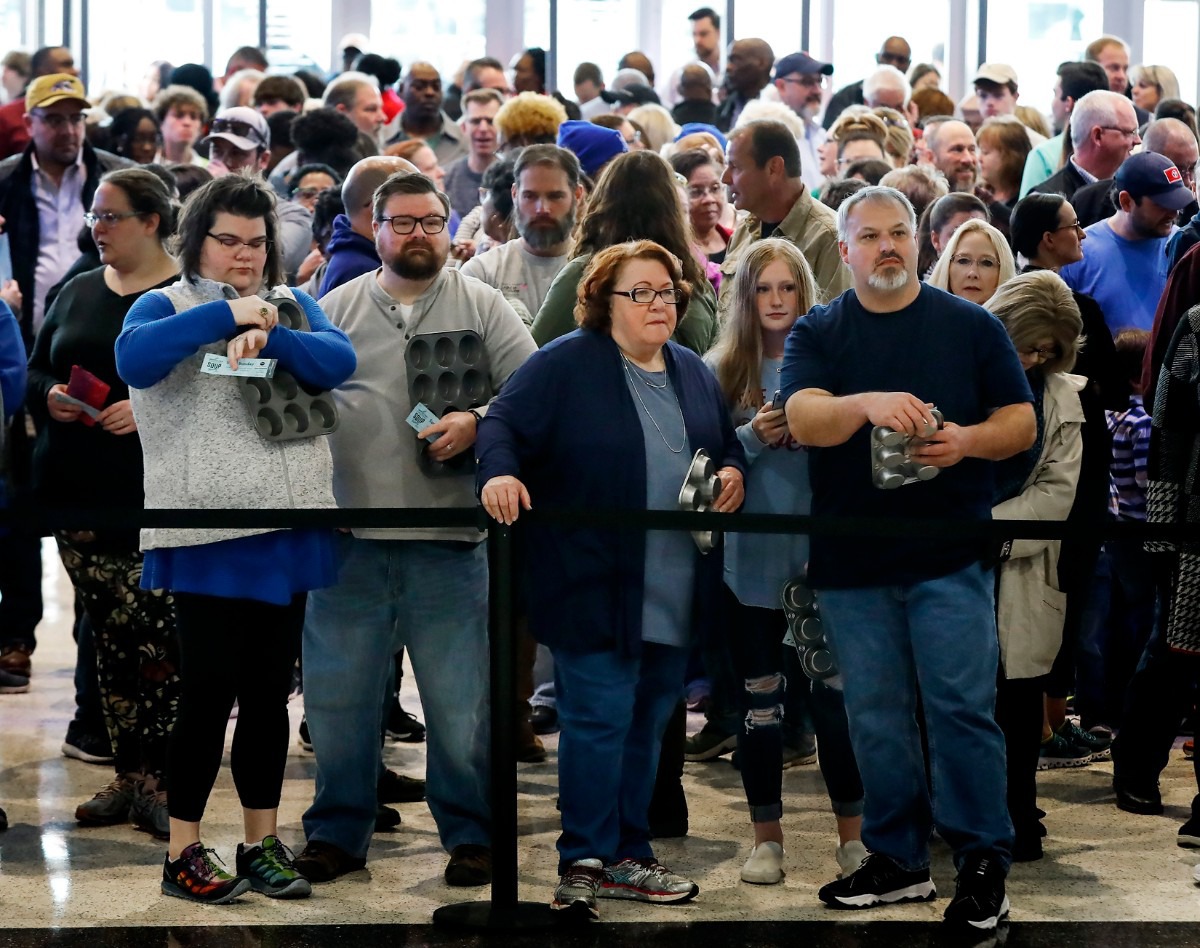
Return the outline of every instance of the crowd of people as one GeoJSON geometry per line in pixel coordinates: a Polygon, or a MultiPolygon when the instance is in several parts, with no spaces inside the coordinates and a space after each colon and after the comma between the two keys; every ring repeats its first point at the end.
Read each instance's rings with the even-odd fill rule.
{"type": "MultiPolygon", "coordinates": [[[[260,49],[241,48],[217,80],[201,65],[154,62],[141,89],[88,96],[68,48],[7,55],[0,120],[0,225],[10,238],[12,279],[0,286],[0,391],[9,442],[5,502],[106,509],[462,508],[481,503],[495,521],[519,525],[518,759],[544,761],[542,735],[558,730],[559,862],[553,909],[598,919],[598,898],[688,902],[699,886],[657,860],[652,841],[689,833],[683,763],[736,755],[753,835],[741,880],[775,885],[785,873],[783,769],[818,761],[834,814],[836,876],[817,896],[838,910],[935,899],[928,849],[934,831],[953,851],[957,876],[946,923],[988,931],[1009,913],[1004,883],[1013,863],[1042,858],[1046,813],[1037,806],[1037,771],[1113,759],[1116,806],[1134,814],[1162,813],[1158,779],[1193,698],[1199,647],[1196,545],[1094,539],[1117,520],[1193,524],[1200,337],[1196,118],[1167,66],[1130,64],[1127,44],[1107,35],[1061,66],[1048,116],[1023,99],[1011,65],[984,62],[957,104],[899,35],[882,42],[873,73],[833,91],[834,65],[748,37],[723,45],[720,16],[704,7],[689,16],[696,58],[669,73],[631,51],[608,78],[598,63],[577,65],[572,99],[548,88],[544,51],[469,61],[452,77],[368,51],[366,37],[347,36],[340,73],[272,74],[260,49]],[[1015,536],[999,545],[936,530],[901,539],[731,533],[714,549],[684,532],[565,528],[521,519],[532,506],[674,510],[699,452],[713,465],[716,511],[899,519],[1057,521],[1084,528],[1060,541],[1015,536]],[[821,667],[800,654],[799,640],[824,642],[821,667]],[[706,711],[702,730],[686,735],[687,708],[706,711]]],[[[490,882],[488,564],[477,529],[103,528],[53,532],[76,596],[77,708],[62,753],[113,768],[112,779],[74,813],[81,826],[131,823],[167,841],[161,891],[198,902],[225,904],[250,890],[289,899],[366,865],[373,833],[401,823],[391,804],[428,800],[454,887],[490,882]],[[317,779],[297,854],[278,837],[277,818],[288,740],[287,699],[304,691],[300,742],[315,754],[317,779]],[[246,830],[230,868],[203,842],[202,823],[236,702],[231,764],[246,830]],[[383,767],[386,739],[428,741],[423,779],[383,767]],[[423,723],[397,700],[405,652],[421,696],[423,723]]],[[[42,537],[14,528],[0,536],[0,702],[35,687],[42,537]]],[[[1178,843],[1200,848],[1200,791],[1178,843]]]]}

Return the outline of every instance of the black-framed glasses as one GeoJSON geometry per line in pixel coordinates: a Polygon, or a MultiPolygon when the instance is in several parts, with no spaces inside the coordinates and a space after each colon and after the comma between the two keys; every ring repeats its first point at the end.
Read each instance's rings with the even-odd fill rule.
{"type": "Polygon", "coordinates": [[[226,118],[217,118],[212,122],[210,134],[218,134],[223,133],[232,134],[238,137],[249,138],[265,146],[265,141],[259,129],[247,122],[239,120],[226,118]]]}
{"type": "Polygon", "coordinates": [[[72,127],[82,127],[86,121],[83,112],[67,114],[45,112],[39,109],[35,109],[30,113],[56,132],[70,125],[72,127]]]}
{"type": "Polygon", "coordinates": [[[426,235],[438,234],[444,230],[448,221],[448,217],[440,215],[428,215],[420,218],[409,216],[395,216],[377,218],[380,223],[389,222],[392,230],[398,235],[407,235],[413,233],[419,223],[422,230],[426,235]]]}
{"type": "Polygon", "coordinates": [[[650,287],[636,287],[629,291],[612,290],[612,294],[626,297],[637,303],[645,305],[653,302],[656,297],[670,305],[675,305],[682,301],[683,295],[681,291],[673,287],[660,290],[656,290],[650,287]]]}
{"type": "Polygon", "coordinates": [[[1028,357],[1037,359],[1039,361],[1045,361],[1050,359],[1059,357],[1061,353],[1057,347],[1050,347],[1046,348],[1040,347],[1024,347],[1019,351],[1028,357]]]}
{"type": "Polygon", "coordinates": [[[215,240],[224,248],[232,250],[245,247],[255,252],[265,251],[270,245],[270,240],[265,236],[246,241],[230,234],[215,234],[207,231],[206,236],[215,240]]]}
{"type": "Polygon", "coordinates": [[[122,213],[106,212],[86,212],[83,218],[85,225],[89,227],[95,227],[97,224],[102,223],[107,226],[111,226],[123,220],[142,216],[141,212],[126,212],[122,213]]]}

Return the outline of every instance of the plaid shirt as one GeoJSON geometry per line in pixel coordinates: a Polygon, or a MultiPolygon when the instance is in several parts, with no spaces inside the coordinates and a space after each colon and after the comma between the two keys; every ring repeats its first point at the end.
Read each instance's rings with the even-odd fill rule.
{"type": "Polygon", "coordinates": [[[1110,468],[1110,510],[1114,516],[1144,521],[1146,517],[1147,464],[1152,425],[1151,417],[1145,412],[1141,395],[1130,395],[1130,407],[1123,412],[1105,411],[1107,424],[1112,436],[1112,460],[1110,468]]]}

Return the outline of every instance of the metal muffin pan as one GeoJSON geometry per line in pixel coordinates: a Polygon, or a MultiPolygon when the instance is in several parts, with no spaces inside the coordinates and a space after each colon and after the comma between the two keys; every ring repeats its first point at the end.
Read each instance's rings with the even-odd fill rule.
{"type": "MultiPolygon", "coordinates": [[[[450,412],[469,410],[486,404],[492,396],[490,365],[485,345],[479,334],[472,330],[419,334],[410,339],[405,350],[410,408],[422,403],[439,418],[450,412]]],[[[424,472],[431,476],[474,474],[474,451],[464,451],[444,464],[429,458],[427,442],[415,439],[419,462],[424,472]]]]}
{"type": "MultiPolygon", "coordinates": [[[[326,435],[337,429],[339,415],[329,391],[308,388],[301,384],[292,373],[277,366],[272,378],[236,377],[238,387],[255,428],[263,438],[272,441],[289,441],[326,435]]],[[[279,316],[278,325],[288,329],[309,332],[311,328],[301,306],[289,297],[267,298],[277,307],[279,316]]]]}
{"type": "Polygon", "coordinates": [[[911,435],[883,426],[873,427],[871,434],[871,451],[872,481],[877,488],[888,490],[923,481],[927,481],[937,476],[940,469],[931,465],[922,464],[914,460],[910,453],[913,447],[921,444],[944,426],[944,418],[935,407],[929,411],[934,422],[918,435],[911,435]]]}
{"type": "Polygon", "coordinates": [[[832,654],[827,644],[815,594],[807,584],[805,577],[799,577],[786,582],[781,593],[781,601],[788,628],[783,643],[796,648],[802,669],[808,678],[817,681],[823,681],[838,675],[838,670],[832,654]]]}
{"type": "MultiPolygon", "coordinates": [[[[719,496],[722,488],[721,480],[716,476],[715,462],[701,449],[695,453],[678,498],[679,507],[685,512],[709,512],[719,496]]],[[[708,553],[719,543],[721,535],[719,531],[692,531],[691,535],[701,553],[708,553]]]]}

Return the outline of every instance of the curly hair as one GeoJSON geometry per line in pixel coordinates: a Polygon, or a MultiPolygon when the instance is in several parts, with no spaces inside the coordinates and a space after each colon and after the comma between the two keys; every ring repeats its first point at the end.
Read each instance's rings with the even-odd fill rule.
{"type": "Polygon", "coordinates": [[[681,298],[675,306],[678,321],[682,319],[691,298],[692,285],[683,278],[680,259],[662,246],[650,240],[626,242],[607,247],[592,258],[579,283],[574,314],[576,322],[582,329],[611,333],[611,310],[613,289],[626,263],[637,259],[657,261],[665,268],[676,290],[680,292],[681,298]]]}
{"type": "Polygon", "coordinates": [[[510,146],[534,144],[555,144],[560,125],[567,120],[567,114],[562,105],[549,96],[532,92],[523,92],[504,103],[494,118],[494,123],[501,139],[510,146]]]}
{"type": "Polygon", "coordinates": [[[706,278],[691,249],[688,222],[674,171],[665,159],[649,151],[636,151],[619,155],[605,166],[575,229],[572,258],[630,241],[654,241],[681,260],[684,279],[699,287],[706,278]],[[629,200],[636,193],[637,200],[629,200]]]}
{"type": "Polygon", "coordinates": [[[205,98],[198,92],[189,86],[175,84],[168,86],[160,91],[155,98],[151,107],[160,124],[173,109],[186,107],[192,109],[199,114],[202,123],[208,121],[209,111],[205,98]]]}
{"type": "Polygon", "coordinates": [[[321,107],[299,116],[293,120],[291,127],[292,141],[298,154],[297,164],[316,163],[326,164],[338,171],[343,177],[361,156],[357,151],[358,129],[354,122],[343,113],[329,107],[321,107]]]}

